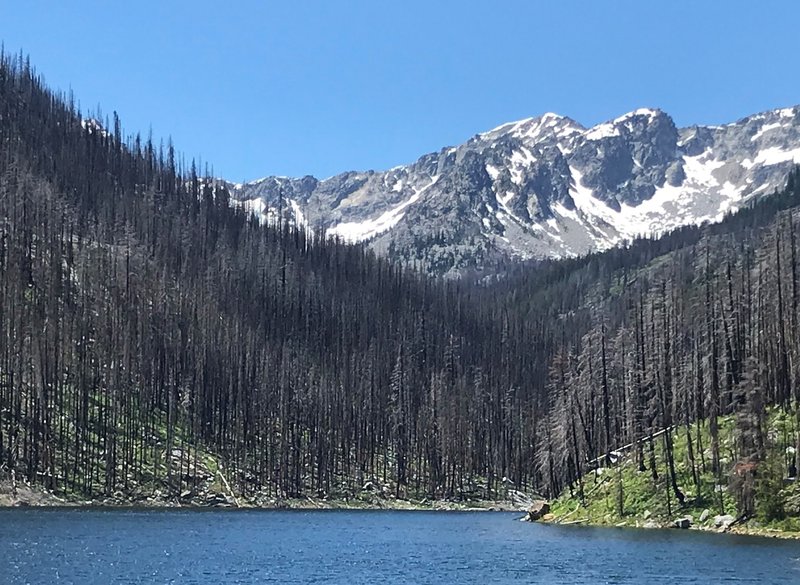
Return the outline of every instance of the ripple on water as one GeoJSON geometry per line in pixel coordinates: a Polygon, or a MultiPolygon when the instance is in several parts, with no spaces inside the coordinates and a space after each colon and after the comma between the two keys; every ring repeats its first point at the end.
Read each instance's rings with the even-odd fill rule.
{"type": "Polygon", "coordinates": [[[339,512],[281,511],[228,512],[62,510],[0,510],[0,582],[4,584],[77,583],[88,585],[163,583],[197,584],[314,583],[422,583],[434,585],[456,583],[637,584],[800,583],[800,542],[782,541],[669,531],[648,531],[531,525],[516,521],[517,514],[485,513],[339,512]]]}

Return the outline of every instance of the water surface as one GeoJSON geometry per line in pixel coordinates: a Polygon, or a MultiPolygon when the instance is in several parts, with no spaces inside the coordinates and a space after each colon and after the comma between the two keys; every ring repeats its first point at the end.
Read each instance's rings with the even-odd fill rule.
{"type": "Polygon", "coordinates": [[[0,584],[72,583],[84,585],[141,584],[371,583],[430,583],[664,584],[719,583],[800,584],[800,542],[694,532],[547,526],[516,522],[518,514],[446,512],[301,511],[235,511],[0,509],[0,584]]]}

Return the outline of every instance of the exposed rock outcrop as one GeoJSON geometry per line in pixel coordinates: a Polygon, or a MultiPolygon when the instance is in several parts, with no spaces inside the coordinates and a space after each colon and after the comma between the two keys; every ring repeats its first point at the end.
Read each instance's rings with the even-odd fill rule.
{"type": "Polygon", "coordinates": [[[529,508],[525,519],[530,522],[542,520],[545,516],[550,514],[550,503],[544,500],[539,500],[534,502],[529,508]]]}

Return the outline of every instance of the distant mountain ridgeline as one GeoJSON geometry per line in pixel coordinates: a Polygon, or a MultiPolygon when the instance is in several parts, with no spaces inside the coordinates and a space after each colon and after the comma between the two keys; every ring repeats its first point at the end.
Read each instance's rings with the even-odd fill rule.
{"type": "MultiPolygon", "coordinates": [[[[119,121],[88,124],[70,101],[48,90],[22,59],[3,56],[0,71],[0,474],[80,498],[157,499],[198,503],[198,495],[218,491],[256,503],[274,503],[288,497],[357,497],[497,498],[511,488],[555,494],[579,486],[587,471],[613,449],[656,434],[666,448],[633,452],[639,463],[679,501],[705,488],[677,484],[669,458],[672,436],[711,416],[731,416],[742,426],[737,445],[695,444],[693,463],[725,482],[735,462],[761,463],[771,442],[795,448],[800,423],[775,438],[758,422],[767,405],[778,404],[796,416],[798,367],[796,237],[800,182],[794,172],[788,188],[713,226],[683,228],[659,240],[639,240],[625,248],[565,261],[513,266],[478,283],[430,279],[363,248],[309,234],[287,222],[263,222],[230,201],[230,191],[181,161],[172,146],[123,135],[119,121]]],[[[791,456],[768,468],[777,477],[786,476],[796,464],[791,456]]]]}
{"type": "Polygon", "coordinates": [[[430,274],[460,276],[476,270],[492,270],[509,261],[570,257],[613,248],[641,236],[662,235],[682,226],[719,221],[727,214],[783,187],[789,170],[800,161],[800,106],[755,114],[723,126],[677,127],[668,113],[655,109],[640,109],[588,129],[570,118],[550,113],[501,126],[474,136],[465,143],[422,156],[416,162],[383,171],[347,172],[325,179],[268,177],[250,183],[230,185],[233,197],[265,219],[281,216],[351,242],[365,242],[375,250],[396,260],[414,262],[430,274]]]}

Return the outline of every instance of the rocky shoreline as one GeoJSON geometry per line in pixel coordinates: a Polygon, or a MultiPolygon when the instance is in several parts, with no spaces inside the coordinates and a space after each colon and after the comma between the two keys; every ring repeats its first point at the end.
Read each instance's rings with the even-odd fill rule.
{"type": "Polygon", "coordinates": [[[709,510],[705,510],[696,523],[691,515],[682,516],[673,520],[660,519],[646,513],[642,519],[620,518],[607,517],[600,520],[586,517],[579,517],[571,519],[565,516],[556,516],[550,512],[550,503],[546,501],[536,501],[531,504],[526,513],[520,520],[528,522],[536,522],[544,524],[565,526],[576,525],[621,528],[687,530],[773,538],[800,540],[800,532],[793,532],[761,526],[755,526],[729,515],[717,515],[712,517],[709,510]]]}
{"type": "Polygon", "coordinates": [[[0,482],[0,508],[41,507],[120,508],[157,508],[274,510],[279,509],[320,510],[380,510],[522,512],[524,508],[510,500],[503,501],[481,500],[464,501],[434,500],[418,500],[375,496],[356,498],[258,498],[243,498],[230,494],[216,493],[197,496],[187,493],[172,497],[161,494],[146,496],[123,497],[120,493],[115,496],[91,499],[67,498],[44,489],[19,483],[14,491],[9,481],[0,482]]]}
{"type": "Polygon", "coordinates": [[[419,500],[388,498],[361,499],[357,498],[345,499],[286,498],[257,502],[224,494],[217,494],[202,500],[175,497],[170,499],[161,497],[133,498],[68,499],[43,489],[22,484],[16,485],[16,495],[9,482],[0,482],[0,508],[47,507],[92,508],[163,508],[186,509],[301,510],[359,510],[505,512],[525,512],[522,521],[561,526],[591,526],[613,528],[661,529],[678,530],[682,529],[726,534],[800,540],[800,533],[739,523],[731,516],[701,517],[697,523],[689,516],[670,521],[651,517],[640,519],[601,519],[558,517],[551,513],[549,501],[535,501],[524,509],[514,500],[456,502],[444,500],[419,500]]]}

